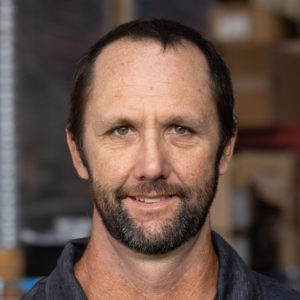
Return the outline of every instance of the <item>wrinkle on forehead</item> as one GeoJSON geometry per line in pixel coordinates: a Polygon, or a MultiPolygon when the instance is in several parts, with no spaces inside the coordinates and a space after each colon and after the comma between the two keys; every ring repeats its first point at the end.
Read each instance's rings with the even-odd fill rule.
{"type": "Polygon", "coordinates": [[[157,83],[163,83],[173,85],[179,80],[189,85],[189,89],[193,85],[198,93],[202,93],[210,86],[209,71],[205,57],[197,47],[188,42],[183,42],[175,47],[170,47],[164,50],[160,43],[152,40],[140,41],[131,41],[127,39],[114,42],[106,47],[96,60],[93,81],[93,90],[102,91],[107,88],[114,90],[121,87],[128,87],[137,84],[141,86],[146,85],[153,76],[157,78],[157,83]],[[140,76],[139,78],[139,73],[143,73],[144,83],[140,76]],[[161,65],[168,67],[162,71],[161,65]],[[161,76],[163,72],[167,78],[161,76]],[[148,71],[149,78],[146,77],[148,71]],[[117,82],[113,79],[118,78],[117,82]]]}

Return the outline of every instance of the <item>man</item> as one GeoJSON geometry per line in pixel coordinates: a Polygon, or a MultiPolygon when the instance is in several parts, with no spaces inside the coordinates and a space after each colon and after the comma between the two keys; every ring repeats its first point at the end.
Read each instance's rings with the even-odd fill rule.
{"type": "Polygon", "coordinates": [[[232,156],[236,135],[236,123],[233,113],[233,98],[230,77],[226,66],[211,44],[197,32],[180,24],[164,20],[140,20],[122,25],[99,40],[81,61],[74,78],[74,85],[71,95],[71,107],[67,133],[67,140],[74,165],[80,177],[90,182],[94,203],[93,225],[90,239],[71,241],[65,248],[55,269],[50,276],[41,280],[23,299],[233,299],[300,299],[296,293],[248,269],[229,245],[219,236],[211,231],[209,220],[209,210],[216,191],[218,177],[226,172],[232,156]]]}

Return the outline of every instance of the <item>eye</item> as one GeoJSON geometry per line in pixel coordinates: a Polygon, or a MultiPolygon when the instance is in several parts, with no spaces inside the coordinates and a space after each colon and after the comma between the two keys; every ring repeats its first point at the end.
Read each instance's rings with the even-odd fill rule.
{"type": "Polygon", "coordinates": [[[174,126],[174,127],[173,129],[176,134],[182,135],[188,132],[188,129],[186,127],[180,126],[174,126]]]}
{"type": "Polygon", "coordinates": [[[121,126],[123,127],[119,127],[115,129],[115,133],[118,135],[119,135],[123,136],[128,134],[130,132],[130,128],[127,126],[121,126]]]}

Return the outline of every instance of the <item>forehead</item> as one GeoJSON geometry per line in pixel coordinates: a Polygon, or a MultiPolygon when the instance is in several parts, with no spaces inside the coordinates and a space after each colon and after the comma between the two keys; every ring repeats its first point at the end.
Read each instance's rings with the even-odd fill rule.
{"type": "Polygon", "coordinates": [[[138,73],[142,74],[147,73],[151,76],[155,74],[160,75],[162,70],[165,75],[174,76],[182,74],[181,79],[189,81],[198,84],[204,79],[206,82],[209,78],[209,74],[208,65],[204,56],[200,50],[194,45],[186,40],[172,46],[168,46],[164,49],[162,45],[158,41],[150,40],[133,41],[128,39],[122,39],[114,42],[105,47],[96,60],[94,68],[94,79],[99,79],[92,82],[100,84],[103,78],[108,80],[114,77],[120,77],[125,75],[130,80],[135,80],[134,76],[138,73]]]}
{"type": "Polygon", "coordinates": [[[94,66],[90,97],[87,106],[88,107],[93,105],[118,109],[123,104],[134,110],[138,106],[139,112],[143,104],[148,110],[152,108],[148,105],[151,101],[153,106],[162,110],[178,104],[187,107],[197,99],[200,105],[203,102],[210,102],[210,106],[215,106],[211,94],[208,64],[204,56],[196,46],[188,42],[182,42],[164,49],[160,43],[152,40],[133,41],[126,39],[115,41],[106,47],[105,47],[97,59],[94,66]]]}

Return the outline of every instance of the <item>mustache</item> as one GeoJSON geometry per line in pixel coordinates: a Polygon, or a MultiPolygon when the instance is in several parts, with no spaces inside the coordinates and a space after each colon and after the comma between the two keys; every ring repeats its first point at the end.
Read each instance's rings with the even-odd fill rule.
{"type": "Polygon", "coordinates": [[[193,191],[188,187],[184,185],[172,184],[168,183],[161,179],[154,181],[146,181],[138,184],[134,186],[130,187],[123,186],[116,189],[115,194],[116,199],[119,201],[134,194],[138,194],[142,196],[152,193],[159,194],[164,194],[168,195],[177,196],[183,200],[190,199],[193,191]]]}

